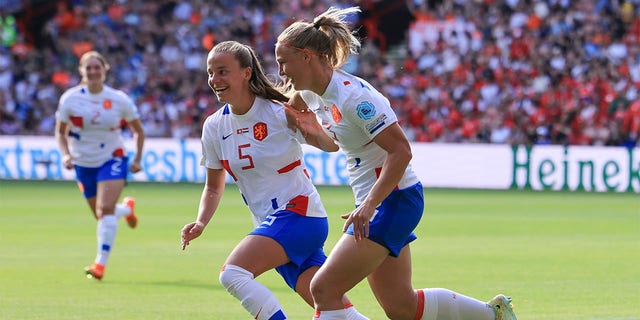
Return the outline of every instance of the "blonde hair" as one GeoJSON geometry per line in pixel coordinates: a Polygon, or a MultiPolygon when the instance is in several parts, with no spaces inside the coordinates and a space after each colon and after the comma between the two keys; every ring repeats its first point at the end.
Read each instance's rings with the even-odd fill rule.
{"type": "Polygon", "coordinates": [[[350,54],[357,54],[361,46],[360,40],[351,32],[345,18],[349,14],[361,12],[360,7],[352,7],[341,9],[331,7],[313,19],[313,22],[299,21],[295,22],[285,29],[277,38],[277,42],[282,45],[299,49],[310,49],[318,55],[327,58],[333,69],[337,69],[343,66],[347,61],[350,54]]]}
{"type": "Polygon", "coordinates": [[[209,53],[209,56],[218,53],[231,53],[239,63],[241,68],[251,67],[251,77],[249,80],[249,90],[254,94],[263,98],[276,101],[286,102],[290,99],[276,88],[274,84],[268,80],[256,55],[252,48],[236,41],[225,41],[215,45],[209,53]]]}
{"type": "Polygon", "coordinates": [[[105,59],[103,55],[102,55],[96,51],[88,51],[82,55],[79,61],[79,67],[81,68],[86,65],[87,61],[92,58],[96,58],[101,63],[105,70],[105,71],[109,71],[110,70],[110,66],[106,59],[105,59]]]}

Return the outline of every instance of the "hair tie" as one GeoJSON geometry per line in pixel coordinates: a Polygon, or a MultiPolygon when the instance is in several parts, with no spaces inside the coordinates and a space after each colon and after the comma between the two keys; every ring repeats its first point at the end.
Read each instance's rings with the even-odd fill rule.
{"type": "Polygon", "coordinates": [[[313,23],[313,27],[317,30],[319,30],[320,26],[318,23],[318,21],[316,21],[313,23]]]}

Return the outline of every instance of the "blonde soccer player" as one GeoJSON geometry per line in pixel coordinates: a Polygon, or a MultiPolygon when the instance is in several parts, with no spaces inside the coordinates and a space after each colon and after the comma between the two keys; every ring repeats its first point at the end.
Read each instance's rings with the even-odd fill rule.
{"type": "Polygon", "coordinates": [[[89,51],[81,56],[78,69],[81,76],[81,83],[65,91],[61,97],[56,115],[55,137],[62,155],[62,163],[65,168],[75,170],[77,183],[97,221],[97,254],[93,264],[84,269],[87,276],[101,281],[116,237],[118,226],[117,219],[123,217],[131,228],[137,227],[138,219],[134,212],[135,201],[134,197],[125,197],[120,205],[118,202],[129,172],[136,173],[142,169],[140,163],[145,136],[137,108],[131,99],[123,92],[105,84],[106,75],[110,68],[109,62],[97,51],[89,51]],[[132,131],[136,147],[133,157],[129,160],[129,154],[125,149],[121,128],[125,122],[132,131]]]}
{"type": "Polygon", "coordinates": [[[410,166],[412,156],[410,145],[401,128],[387,98],[366,81],[340,69],[350,55],[359,49],[361,43],[351,32],[344,18],[348,15],[359,12],[357,6],[343,9],[331,8],[314,18],[312,22],[298,21],[290,25],[278,37],[275,51],[280,73],[295,91],[290,104],[299,111],[292,110],[297,120],[297,125],[309,142],[323,142],[316,146],[329,145],[327,139],[333,140],[346,155],[348,171],[356,208],[345,215],[344,234],[329,255],[327,261],[316,274],[310,284],[317,311],[314,319],[344,319],[344,312],[341,308],[340,297],[366,277],[377,300],[389,318],[399,320],[467,319],[488,320],[516,319],[508,297],[500,294],[487,303],[444,288],[413,289],[411,281],[411,260],[410,243],[416,239],[414,230],[421,219],[424,207],[423,187],[410,166]]]}

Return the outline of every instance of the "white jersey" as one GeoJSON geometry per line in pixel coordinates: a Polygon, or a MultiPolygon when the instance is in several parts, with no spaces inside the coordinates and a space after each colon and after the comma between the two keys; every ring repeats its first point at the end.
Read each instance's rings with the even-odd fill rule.
{"type": "Polygon", "coordinates": [[[115,156],[122,156],[126,155],[124,144],[121,134],[122,120],[127,122],[140,118],[138,110],[134,103],[124,92],[105,85],[99,94],[91,94],[85,85],[80,85],[69,89],[61,96],[56,114],[56,119],[70,125],[69,142],[69,148],[76,164],[85,167],[98,167],[115,156]]]}
{"type": "MultiPolygon", "coordinates": [[[[397,117],[391,107],[389,100],[363,79],[347,73],[341,70],[335,70],[324,94],[320,96],[309,90],[300,91],[302,98],[315,113],[321,121],[326,133],[335,140],[346,156],[350,183],[355,197],[356,205],[361,204],[371,190],[379,175],[387,155],[386,151],[371,141],[374,137],[386,128],[397,121],[397,117]]],[[[420,182],[409,164],[397,187],[403,189],[420,182]]]]}
{"type": "Polygon", "coordinates": [[[232,113],[228,104],[207,118],[203,127],[202,142],[202,165],[212,169],[225,169],[237,184],[244,199],[253,215],[255,225],[258,226],[268,215],[280,210],[290,210],[302,215],[314,217],[327,217],[319,195],[305,168],[302,149],[300,144],[304,139],[299,132],[295,133],[288,127],[283,105],[257,97],[247,114],[239,115],[232,113]]]}

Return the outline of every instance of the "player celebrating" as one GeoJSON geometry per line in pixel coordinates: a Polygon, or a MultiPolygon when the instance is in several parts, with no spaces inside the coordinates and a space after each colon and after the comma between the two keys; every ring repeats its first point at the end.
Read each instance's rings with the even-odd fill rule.
{"type": "MultiPolygon", "coordinates": [[[[230,175],[237,184],[246,203],[251,211],[255,227],[234,249],[227,258],[218,279],[229,293],[241,301],[243,307],[256,319],[287,319],[281,305],[272,292],[254,279],[263,273],[274,268],[295,291],[312,307],[313,302],[309,287],[311,278],[326,259],[322,249],[328,233],[327,216],[319,195],[305,170],[300,142],[305,140],[289,128],[283,105],[288,99],[269,82],[253,50],[244,44],[232,41],[218,43],[209,53],[207,59],[208,82],[220,102],[226,103],[221,109],[207,118],[203,127],[202,142],[203,156],[202,163],[206,168],[206,180],[200,202],[196,221],[188,224],[181,230],[182,250],[201,234],[217,209],[225,187],[226,173],[230,175]]],[[[341,308],[346,311],[345,319],[366,319],[352,307],[344,295],[341,308]]]]}
{"type": "Polygon", "coordinates": [[[331,8],[314,19],[312,23],[301,21],[293,23],[278,36],[276,47],[276,58],[279,64],[279,71],[297,92],[291,98],[292,105],[303,110],[309,107],[321,121],[324,131],[311,113],[296,112],[297,124],[309,142],[325,140],[325,136],[333,138],[346,155],[350,182],[356,201],[356,209],[345,215],[345,233],[331,252],[326,262],[312,279],[311,288],[317,311],[316,319],[344,319],[344,312],[341,308],[341,296],[366,277],[373,292],[389,319],[516,319],[507,296],[499,295],[487,303],[444,289],[413,289],[411,281],[411,256],[409,243],[417,238],[413,232],[420,220],[424,210],[423,187],[409,165],[412,156],[410,146],[387,99],[366,81],[339,69],[346,61],[349,55],[359,50],[360,42],[351,33],[344,19],[346,15],[360,11],[357,7],[342,9],[331,8]]]}
{"type": "Polygon", "coordinates": [[[85,268],[87,276],[98,280],[102,279],[105,267],[115,239],[118,227],[117,218],[124,217],[130,227],[135,228],[138,220],[134,212],[135,198],[125,197],[122,204],[117,203],[125,184],[128,172],[136,173],[141,170],[140,160],[145,136],[136,106],[125,93],[105,85],[106,74],[110,67],[105,58],[97,52],[91,50],[82,56],[79,63],[79,72],[82,78],[80,85],[69,89],[61,96],[56,114],[56,127],[55,136],[62,154],[63,165],[68,169],[75,169],[77,182],[97,221],[97,255],[92,266],[85,268]],[[127,122],[133,133],[137,150],[129,167],[128,158],[121,135],[122,120],[127,122]]]}

